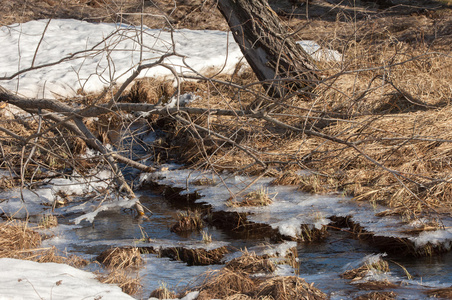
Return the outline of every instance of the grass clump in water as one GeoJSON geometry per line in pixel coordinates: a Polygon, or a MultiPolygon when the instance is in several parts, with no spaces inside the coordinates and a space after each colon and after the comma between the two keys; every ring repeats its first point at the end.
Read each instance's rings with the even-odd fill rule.
{"type": "Polygon", "coordinates": [[[43,215],[40,220],[38,224],[39,227],[47,229],[49,228],[56,227],[58,224],[58,220],[56,216],[52,215],[43,215]]]}
{"type": "Polygon", "coordinates": [[[178,222],[171,227],[171,231],[176,233],[190,231],[194,231],[202,229],[204,226],[204,221],[203,221],[201,212],[197,210],[188,210],[186,211],[178,212],[177,217],[178,222]]]}
{"type": "Polygon", "coordinates": [[[103,252],[97,257],[97,261],[101,262],[105,266],[108,268],[123,269],[130,267],[139,267],[143,262],[139,249],[135,247],[129,248],[121,248],[115,247],[117,248],[112,248],[107,250],[103,252]]]}
{"type": "Polygon", "coordinates": [[[240,257],[233,259],[226,264],[226,268],[227,268],[233,271],[237,271],[240,270],[250,274],[255,273],[273,273],[276,269],[276,264],[267,257],[261,256],[256,255],[255,252],[249,252],[245,249],[240,257]]]}
{"type": "Polygon", "coordinates": [[[159,288],[151,292],[150,297],[152,297],[160,299],[175,299],[177,298],[176,294],[172,291],[168,289],[165,283],[161,283],[159,288]]]}

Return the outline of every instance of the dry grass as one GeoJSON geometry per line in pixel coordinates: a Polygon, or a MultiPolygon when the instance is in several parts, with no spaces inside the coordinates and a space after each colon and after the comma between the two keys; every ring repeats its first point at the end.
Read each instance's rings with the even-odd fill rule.
{"type": "Polygon", "coordinates": [[[164,284],[163,286],[151,292],[150,297],[154,297],[160,299],[173,299],[177,298],[176,294],[168,289],[164,284]]]}
{"type": "Polygon", "coordinates": [[[178,212],[176,217],[178,222],[171,227],[171,231],[178,233],[179,232],[194,231],[202,229],[204,226],[204,221],[203,221],[201,212],[198,210],[188,210],[186,211],[178,212]]]}
{"type": "Polygon", "coordinates": [[[56,227],[58,224],[58,218],[56,217],[57,216],[45,214],[47,215],[43,215],[39,221],[38,226],[47,229],[52,227],[56,227]]]}
{"type": "Polygon", "coordinates": [[[301,176],[292,171],[288,171],[278,175],[271,183],[273,185],[301,185],[303,181],[303,176],[301,176]]]}
{"type": "Polygon", "coordinates": [[[0,223],[0,257],[4,257],[19,258],[26,256],[29,254],[28,250],[35,249],[40,246],[42,239],[39,233],[36,232],[29,228],[27,223],[19,221],[11,221],[4,223],[0,223]]]}
{"type": "Polygon", "coordinates": [[[270,197],[270,193],[269,195],[268,190],[263,187],[260,188],[254,191],[250,192],[244,196],[242,201],[235,201],[237,200],[231,198],[227,202],[227,206],[233,207],[256,206],[267,206],[273,203],[273,201],[276,196],[275,194],[271,199],[270,197]]]}
{"type": "Polygon", "coordinates": [[[41,235],[28,226],[28,222],[17,221],[13,220],[5,223],[0,223],[0,257],[4,257],[35,261],[38,262],[47,262],[62,263],[77,267],[82,267],[87,265],[88,261],[76,255],[60,254],[55,247],[47,248],[40,248],[42,240],[41,235]]]}
{"type": "Polygon", "coordinates": [[[260,277],[256,277],[256,273],[272,273],[276,268],[275,264],[268,258],[258,256],[245,250],[239,258],[234,259],[227,263],[223,269],[208,274],[207,280],[202,286],[198,288],[200,292],[198,299],[202,300],[207,299],[221,299],[238,300],[259,299],[264,300],[279,299],[284,300],[301,299],[327,299],[326,295],[311,284],[306,283],[303,279],[294,276],[282,277],[284,276],[260,277]]]}
{"type": "Polygon", "coordinates": [[[227,268],[225,268],[219,271],[213,272],[206,283],[201,286],[199,297],[198,295],[198,300],[216,299],[221,299],[238,294],[245,294],[250,292],[255,289],[255,282],[247,276],[247,274],[241,271],[233,271],[227,268]]]}
{"type": "Polygon", "coordinates": [[[341,276],[342,278],[349,279],[353,281],[357,281],[361,280],[367,276],[368,276],[370,272],[382,273],[386,273],[390,271],[389,266],[387,262],[380,258],[376,261],[372,263],[366,263],[362,266],[355,269],[345,271],[341,276]]]}
{"type": "Polygon", "coordinates": [[[354,287],[355,286],[362,290],[380,290],[395,289],[399,287],[399,285],[393,283],[386,279],[384,280],[374,281],[370,281],[354,283],[354,287]]]}
{"type": "Polygon", "coordinates": [[[99,275],[98,278],[102,283],[115,284],[119,286],[122,290],[124,292],[130,295],[133,295],[140,291],[142,287],[140,278],[138,276],[132,277],[130,273],[126,270],[122,269],[113,269],[105,275],[99,275]]]}
{"type": "Polygon", "coordinates": [[[447,287],[449,288],[443,288],[430,290],[425,292],[428,296],[434,298],[451,299],[452,297],[452,287],[447,287]]]}
{"type": "Polygon", "coordinates": [[[268,297],[269,299],[292,300],[302,300],[306,299],[319,300],[328,299],[327,295],[316,288],[311,284],[306,283],[303,279],[295,276],[289,276],[285,277],[275,277],[267,280],[260,284],[257,289],[256,297],[261,298],[268,297]]]}
{"type": "Polygon", "coordinates": [[[360,296],[354,298],[354,300],[388,300],[397,299],[397,293],[393,292],[371,292],[369,293],[364,295],[360,295],[360,296]]]}
{"type": "Polygon", "coordinates": [[[245,272],[249,274],[258,273],[273,273],[276,269],[276,264],[267,257],[258,256],[253,252],[248,252],[247,250],[243,250],[241,256],[232,260],[227,263],[225,267],[233,271],[241,271],[245,272]]]}
{"type": "Polygon", "coordinates": [[[120,269],[124,269],[130,267],[138,267],[143,264],[143,260],[141,256],[140,250],[136,247],[124,248],[115,247],[104,251],[98,256],[97,256],[96,260],[103,264],[105,267],[109,268],[120,269]]]}

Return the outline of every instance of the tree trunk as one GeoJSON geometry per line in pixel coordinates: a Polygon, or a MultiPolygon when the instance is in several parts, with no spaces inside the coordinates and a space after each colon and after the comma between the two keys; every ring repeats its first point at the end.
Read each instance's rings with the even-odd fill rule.
{"type": "Polygon", "coordinates": [[[286,29],[282,26],[276,13],[271,9],[266,0],[218,0],[219,9],[228,22],[235,40],[239,45],[243,54],[260,81],[261,80],[269,95],[275,97],[282,97],[291,91],[302,89],[310,90],[314,87],[318,78],[315,72],[316,67],[312,59],[290,36],[286,29]]]}

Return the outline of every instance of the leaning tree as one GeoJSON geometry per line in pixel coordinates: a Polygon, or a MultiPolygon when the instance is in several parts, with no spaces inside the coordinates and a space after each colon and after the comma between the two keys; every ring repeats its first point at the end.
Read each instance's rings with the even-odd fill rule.
{"type": "Polygon", "coordinates": [[[282,25],[277,14],[272,9],[266,0],[218,0],[218,7],[228,23],[234,38],[257,77],[263,84],[270,96],[281,98],[289,92],[296,90],[311,90],[318,79],[316,72],[316,67],[311,57],[293,39],[287,28],[282,25]]]}

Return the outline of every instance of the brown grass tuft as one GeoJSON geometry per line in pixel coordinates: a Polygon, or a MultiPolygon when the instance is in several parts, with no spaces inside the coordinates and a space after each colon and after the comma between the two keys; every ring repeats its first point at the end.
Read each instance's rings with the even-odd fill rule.
{"type": "Polygon", "coordinates": [[[393,283],[386,279],[384,279],[386,280],[361,282],[354,284],[356,286],[360,289],[363,290],[375,290],[394,289],[400,286],[398,285],[393,283]]]}
{"type": "Polygon", "coordinates": [[[381,273],[385,273],[390,271],[389,266],[387,262],[380,258],[376,261],[370,264],[366,262],[363,266],[350,270],[348,270],[341,274],[341,277],[346,279],[350,279],[354,281],[360,280],[364,278],[368,275],[370,271],[373,271],[381,273]]]}
{"type": "Polygon", "coordinates": [[[452,287],[447,287],[449,288],[445,288],[433,289],[425,292],[429,297],[438,298],[448,299],[452,299],[452,287]]]}
{"type": "Polygon", "coordinates": [[[371,292],[367,294],[358,296],[359,297],[355,297],[354,300],[388,300],[397,299],[397,293],[390,291],[388,292],[371,292]]]}
{"type": "Polygon", "coordinates": [[[123,292],[128,294],[133,295],[140,291],[142,287],[139,276],[133,277],[126,270],[122,269],[115,269],[105,275],[99,276],[98,278],[100,282],[110,284],[116,284],[121,288],[123,292]]]}
{"type": "Polygon", "coordinates": [[[247,250],[243,250],[241,256],[230,261],[226,264],[226,268],[227,268],[233,271],[242,271],[248,273],[272,273],[276,270],[276,266],[274,262],[273,262],[268,258],[256,255],[255,252],[248,252],[247,250]]]}
{"type": "Polygon", "coordinates": [[[178,232],[193,231],[199,230],[203,228],[204,227],[204,223],[202,219],[202,215],[200,211],[196,210],[186,210],[188,211],[178,212],[177,215],[178,222],[171,227],[171,231],[178,233],[178,232]]]}
{"type": "Polygon", "coordinates": [[[269,299],[292,300],[303,300],[307,299],[318,300],[328,299],[327,295],[318,289],[313,286],[313,284],[309,284],[301,278],[294,276],[289,276],[285,277],[277,277],[269,279],[260,284],[257,290],[256,297],[260,299],[264,297],[273,297],[269,299]]]}
{"type": "Polygon", "coordinates": [[[137,247],[126,248],[122,248],[116,247],[103,251],[96,259],[101,263],[108,268],[123,269],[130,267],[136,267],[140,266],[143,262],[140,251],[137,247]]]}
{"type": "Polygon", "coordinates": [[[56,227],[58,224],[58,219],[56,216],[52,215],[48,215],[46,214],[41,217],[38,224],[39,227],[47,229],[49,228],[56,227]]]}
{"type": "Polygon", "coordinates": [[[172,292],[174,291],[167,290],[169,289],[165,286],[162,286],[151,292],[150,297],[154,297],[160,299],[175,299],[177,298],[176,293],[172,292]]]}
{"type": "Polygon", "coordinates": [[[23,258],[29,255],[30,249],[34,249],[40,246],[42,239],[39,233],[36,232],[29,228],[27,222],[17,221],[11,221],[0,224],[0,257],[23,258]]]}
{"type": "Polygon", "coordinates": [[[209,280],[201,287],[200,292],[198,299],[199,300],[215,299],[216,298],[222,299],[233,295],[240,294],[245,294],[251,292],[255,287],[254,281],[249,278],[245,272],[239,271],[233,271],[227,268],[223,268],[222,270],[218,271],[212,273],[209,280]]]}
{"type": "Polygon", "coordinates": [[[154,253],[160,256],[167,257],[177,260],[186,262],[189,265],[205,265],[218,264],[222,263],[223,258],[225,254],[229,252],[226,247],[220,247],[212,250],[208,250],[201,248],[193,248],[191,249],[187,248],[177,247],[161,249],[155,249],[151,247],[146,248],[150,253],[154,253]]]}
{"type": "Polygon", "coordinates": [[[270,183],[273,185],[300,185],[303,181],[303,176],[301,176],[292,171],[288,171],[281,174],[277,177],[270,183]]]}
{"type": "Polygon", "coordinates": [[[64,263],[76,267],[82,267],[87,265],[88,261],[76,255],[61,255],[55,247],[47,248],[38,248],[41,244],[42,239],[39,233],[28,227],[28,223],[14,220],[0,224],[0,257],[5,257],[35,261],[44,263],[45,262],[64,263]]]}
{"type": "Polygon", "coordinates": [[[273,201],[276,196],[276,195],[272,197],[271,199],[267,189],[266,189],[262,187],[257,190],[250,192],[244,196],[243,200],[239,202],[231,198],[227,200],[227,205],[231,207],[255,206],[267,206],[273,203],[273,201]]]}

